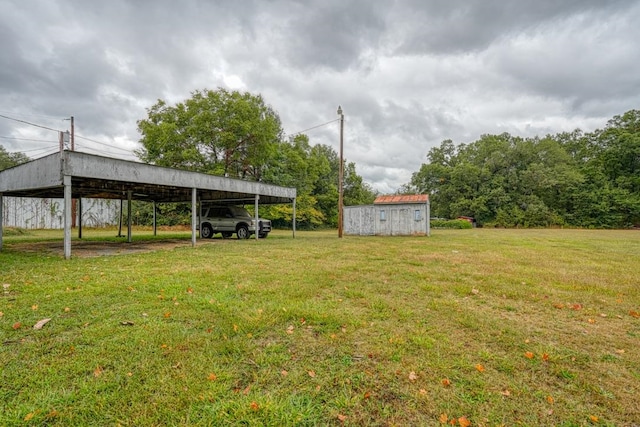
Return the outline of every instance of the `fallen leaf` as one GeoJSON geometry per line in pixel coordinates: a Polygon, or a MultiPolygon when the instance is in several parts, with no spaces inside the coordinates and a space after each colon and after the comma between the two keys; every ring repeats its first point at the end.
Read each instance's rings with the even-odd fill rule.
{"type": "Polygon", "coordinates": [[[587,323],[594,324],[596,323],[595,319],[590,318],[587,320],[589,322],[587,323]]]}
{"type": "Polygon", "coordinates": [[[38,310],[38,306],[39,305],[35,304],[31,306],[31,308],[33,311],[37,311],[38,310]]]}
{"type": "Polygon", "coordinates": [[[13,324],[12,327],[15,330],[19,329],[21,326],[21,322],[17,322],[13,324]]]}
{"type": "Polygon", "coordinates": [[[42,319],[36,323],[33,327],[34,330],[38,330],[42,329],[44,325],[48,323],[51,319],[52,318],[44,318],[46,319],[42,319]]]}
{"type": "Polygon", "coordinates": [[[311,370],[307,372],[309,373],[308,374],[311,378],[315,378],[316,376],[316,375],[315,371],[311,370]]]}
{"type": "Polygon", "coordinates": [[[65,307],[64,310],[64,312],[70,312],[71,309],[69,307],[65,307]]]}
{"type": "Polygon", "coordinates": [[[472,424],[471,423],[465,416],[458,418],[458,424],[462,427],[468,427],[472,424]]]}
{"type": "Polygon", "coordinates": [[[501,393],[503,396],[508,397],[512,394],[511,393],[508,389],[506,389],[501,392],[501,393]]]}
{"type": "Polygon", "coordinates": [[[258,411],[259,409],[259,405],[256,403],[258,402],[252,401],[250,405],[251,409],[255,411],[258,411]]]}
{"type": "Polygon", "coordinates": [[[0,311],[0,316],[1,318],[4,314],[4,313],[0,311]]]}
{"type": "Polygon", "coordinates": [[[165,312],[163,316],[165,317],[163,318],[169,318],[171,316],[171,312],[165,312]]]}
{"type": "Polygon", "coordinates": [[[481,364],[477,364],[475,367],[477,371],[482,372],[486,371],[485,370],[484,366],[481,364]]]}
{"type": "Polygon", "coordinates": [[[289,325],[286,330],[286,333],[289,334],[293,334],[294,330],[294,326],[293,325],[289,325]]]}
{"type": "Polygon", "coordinates": [[[445,424],[448,422],[448,417],[446,413],[442,413],[439,417],[439,419],[440,423],[445,424]]]}
{"type": "Polygon", "coordinates": [[[130,321],[120,321],[121,325],[126,326],[133,326],[134,324],[134,322],[130,321]]]}
{"type": "Polygon", "coordinates": [[[94,371],[93,373],[94,377],[98,378],[99,377],[101,376],[103,372],[103,368],[99,366],[97,366],[94,371]]]}
{"type": "Polygon", "coordinates": [[[237,332],[239,328],[237,324],[233,324],[233,328],[234,332],[237,332]]]}
{"type": "Polygon", "coordinates": [[[555,401],[553,397],[549,395],[549,396],[546,397],[547,402],[550,404],[554,404],[555,401]]]}
{"type": "Polygon", "coordinates": [[[132,377],[133,375],[133,373],[132,372],[128,372],[127,375],[127,376],[132,377]]]}
{"type": "Polygon", "coordinates": [[[210,373],[207,378],[210,381],[215,381],[217,379],[217,375],[214,373],[210,373]]]}
{"type": "Polygon", "coordinates": [[[409,379],[410,381],[414,381],[417,380],[418,376],[417,375],[414,371],[411,371],[409,374],[409,379]]]}
{"type": "Polygon", "coordinates": [[[574,310],[580,310],[584,307],[581,304],[577,303],[575,304],[574,304],[570,307],[574,310]]]}
{"type": "Polygon", "coordinates": [[[604,318],[608,317],[608,315],[604,313],[602,313],[601,312],[600,317],[604,318]]]}
{"type": "Polygon", "coordinates": [[[24,421],[29,421],[34,417],[34,413],[29,413],[24,417],[24,421]]]}
{"type": "Polygon", "coordinates": [[[620,354],[624,354],[625,352],[625,350],[623,349],[616,349],[616,353],[620,354]]]}
{"type": "Polygon", "coordinates": [[[591,417],[589,417],[592,422],[597,423],[599,420],[600,419],[596,416],[592,415],[589,416],[591,417]]]}
{"type": "Polygon", "coordinates": [[[472,288],[471,293],[475,295],[479,294],[480,291],[478,289],[472,288]]]}
{"type": "Polygon", "coordinates": [[[193,289],[192,287],[188,287],[186,292],[189,294],[192,294],[193,293],[193,289]]]}
{"type": "Polygon", "coordinates": [[[442,382],[443,386],[447,387],[451,385],[451,381],[447,378],[443,378],[441,382],[442,382]]]}
{"type": "Polygon", "coordinates": [[[635,318],[640,318],[640,313],[636,311],[632,310],[629,312],[629,316],[630,315],[635,318]]]}
{"type": "Polygon", "coordinates": [[[347,417],[347,416],[342,414],[338,414],[337,417],[340,422],[343,423],[346,421],[347,417]]]}
{"type": "Polygon", "coordinates": [[[525,357],[529,359],[533,359],[535,357],[534,353],[530,352],[526,352],[525,355],[525,357]]]}
{"type": "Polygon", "coordinates": [[[558,309],[562,309],[566,306],[565,305],[561,303],[558,303],[554,304],[554,307],[558,309]]]}
{"type": "Polygon", "coordinates": [[[427,393],[426,389],[420,389],[419,391],[420,395],[424,395],[423,396],[427,395],[427,393]]]}
{"type": "Polygon", "coordinates": [[[249,385],[242,391],[243,395],[248,395],[250,391],[251,387],[251,385],[249,385]]]}
{"type": "Polygon", "coordinates": [[[286,376],[288,375],[288,371],[284,370],[282,370],[281,373],[282,376],[286,376]]]}

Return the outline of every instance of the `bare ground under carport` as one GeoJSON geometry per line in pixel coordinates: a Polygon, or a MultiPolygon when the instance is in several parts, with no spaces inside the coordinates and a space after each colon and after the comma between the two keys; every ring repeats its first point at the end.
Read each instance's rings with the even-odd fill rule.
{"type": "MultiPolygon", "coordinates": [[[[147,241],[119,242],[87,241],[72,241],[72,257],[83,257],[81,258],[115,255],[120,255],[149,252],[160,250],[172,249],[180,247],[191,247],[191,239],[164,239],[162,240],[147,241]]],[[[17,242],[6,245],[7,247],[20,252],[32,252],[44,253],[54,255],[64,256],[64,249],[61,241],[40,241],[38,242],[17,242]]],[[[212,244],[216,240],[198,240],[197,245],[208,244],[212,244]]]]}

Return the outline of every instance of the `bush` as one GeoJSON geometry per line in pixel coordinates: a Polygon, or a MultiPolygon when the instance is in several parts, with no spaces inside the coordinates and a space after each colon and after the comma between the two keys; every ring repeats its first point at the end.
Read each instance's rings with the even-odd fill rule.
{"type": "Polygon", "coordinates": [[[430,223],[432,228],[460,229],[471,229],[472,225],[469,221],[463,220],[432,220],[430,223]]]}

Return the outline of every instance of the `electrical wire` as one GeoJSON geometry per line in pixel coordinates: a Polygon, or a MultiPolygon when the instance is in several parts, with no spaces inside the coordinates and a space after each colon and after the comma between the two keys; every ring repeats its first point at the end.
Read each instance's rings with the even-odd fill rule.
{"type": "Polygon", "coordinates": [[[111,145],[92,139],[75,134],[74,137],[77,139],[81,139],[95,143],[114,149],[120,150],[125,152],[133,154],[133,150],[126,149],[111,145]]]}
{"type": "Polygon", "coordinates": [[[57,143],[58,143],[58,141],[52,140],[36,139],[24,138],[12,137],[4,136],[0,136],[0,138],[5,139],[23,141],[38,142],[57,143]]]}
{"type": "Polygon", "coordinates": [[[18,119],[4,115],[0,114],[0,117],[10,120],[26,124],[32,126],[48,130],[58,132],[62,132],[59,130],[44,126],[33,123],[23,120],[18,119]]]}
{"type": "Polygon", "coordinates": [[[341,119],[339,118],[338,118],[322,124],[311,127],[295,133],[290,134],[287,136],[295,136],[314,129],[325,126],[338,121],[341,119]]]}

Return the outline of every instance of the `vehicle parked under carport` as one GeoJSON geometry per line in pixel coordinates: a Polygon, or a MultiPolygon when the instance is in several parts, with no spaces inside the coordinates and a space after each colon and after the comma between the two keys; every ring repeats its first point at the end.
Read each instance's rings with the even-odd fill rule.
{"type": "Polygon", "coordinates": [[[203,206],[200,224],[200,234],[202,238],[212,238],[215,234],[220,233],[223,238],[229,238],[235,233],[239,239],[246,239],[255,234],[257,228],[258,238],[266,238],[271,230],[271,220],[259,218],[257,225],[255,219],[245,208],[237,206],[207,205],[209,206],[203,206]]]}

